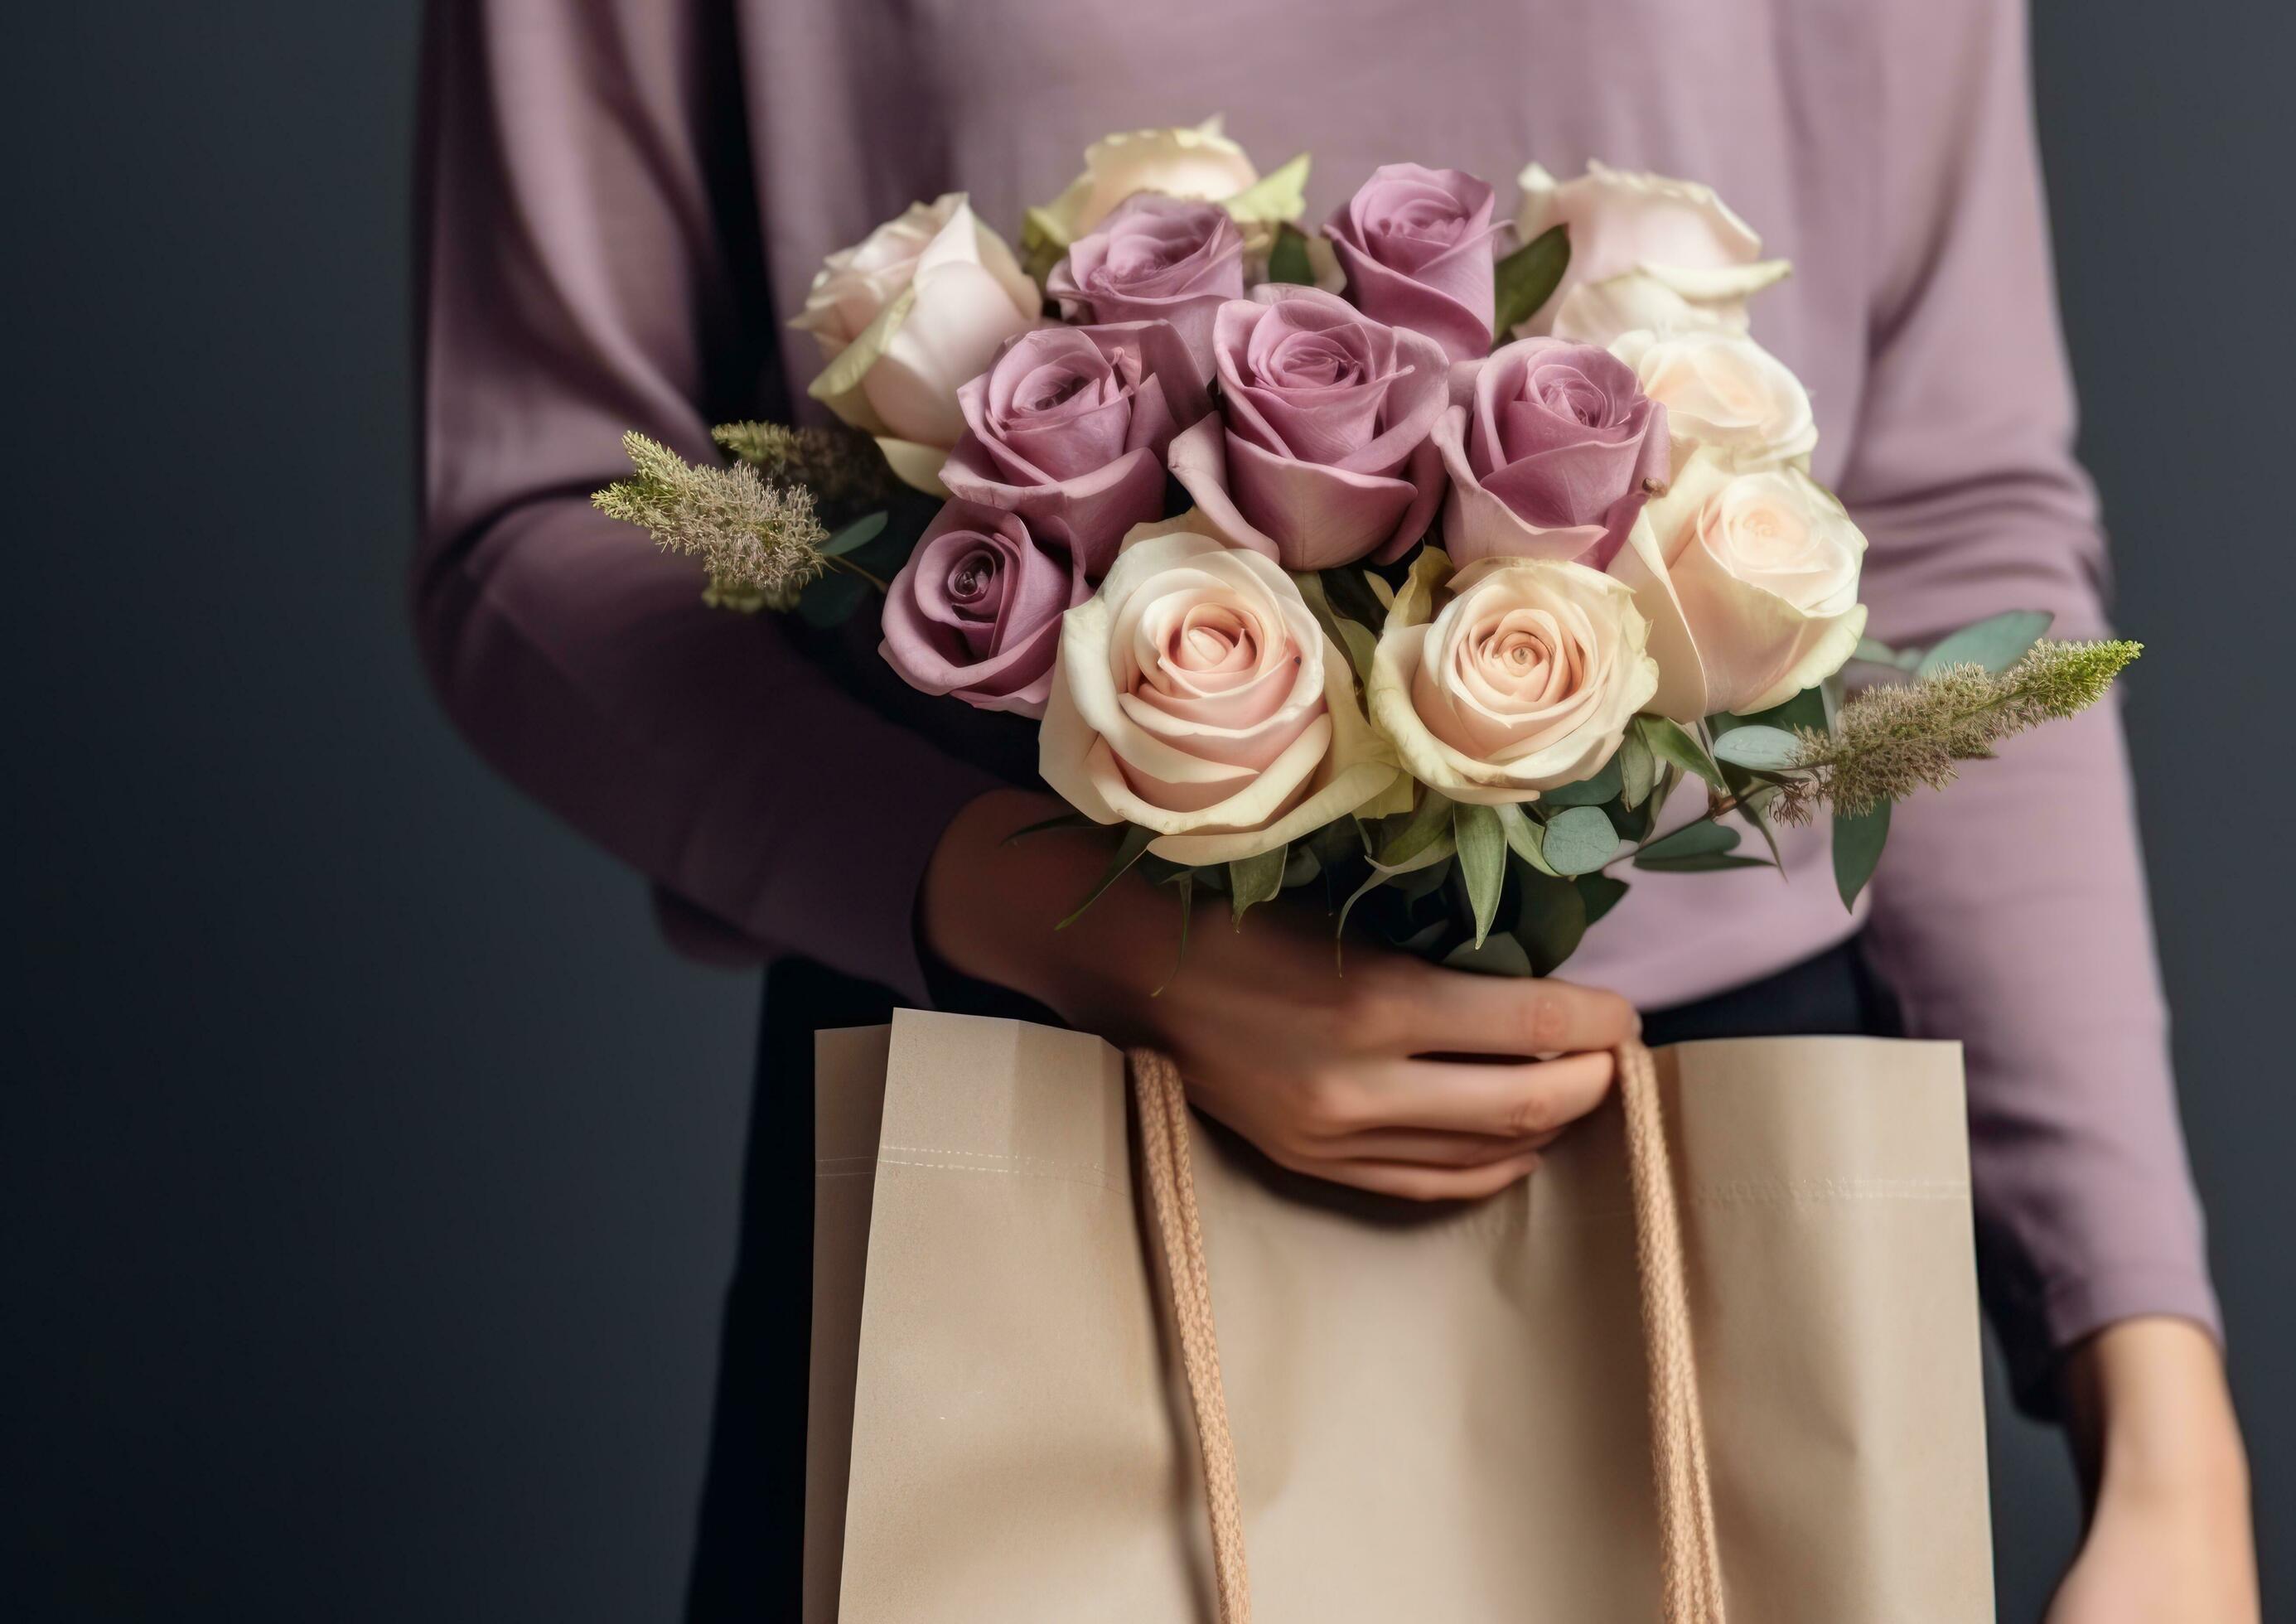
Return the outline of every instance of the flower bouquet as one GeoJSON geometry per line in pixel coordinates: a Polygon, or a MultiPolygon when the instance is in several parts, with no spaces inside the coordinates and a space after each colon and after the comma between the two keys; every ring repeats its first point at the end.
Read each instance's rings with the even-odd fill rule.
{"type": "Polygon", "coordinates": [[[1082,823],[1116,832],[1105,884],[1137,867],[1191,904],[1201,889],[1226,894],[1235,918],[1290,888],[1321,887],[1340,925],[1443,963],[1495,973],[1547,974],[1628,890],[1623,869],[1678,874],[1777,864],[1774,825],[1831,814],[1835,879],[1849,905],[1874,870],[1896,800],[1944,783],[2006,735],[2095,702],[2138,645],[2044,642],[2046,615],[2013,610],[1917,652],[1866,639],[1858,526],[1808,472],[1816,430],[1803,385],[1750,335],[1750,300],[1788,268],[1705,186],[1596,166],[1564,183],[1529,165],[1512,222],[1495,221],[1495,189],[1466,173],[1399,163],[1377,169],[1320,230],[1302,229],[1304,157],[1264,177],[1214,123],[1108,137],[1061,198],[1029,213],[1018,255],[955,193],[916,207],[827,261],[796,324],[818,339],[826,364],[810,390],[848,429],[738,423],[717,431],[731,466],[696,466],[633,434],[635,472],[596,500],[705,566],[709,603],[835,623],[882,587],[882,656],[912,688],[1036,721],[1037,768],[1082,823]]]}

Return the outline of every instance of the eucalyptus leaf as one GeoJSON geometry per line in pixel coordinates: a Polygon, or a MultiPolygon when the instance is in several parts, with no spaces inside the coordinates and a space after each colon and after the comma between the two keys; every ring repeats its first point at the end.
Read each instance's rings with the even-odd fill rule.
{"type": "Polygon", "coordinates": [[[1571,256],[1567,227],[1557,224],[1496,263],[1495,276],[1494,340],[1495,346],[1511,341],[1513,329],[1536,314],[1551,298],[1566,272],[1571,256]]]}
{"type": "Polygon", "coordinates": [[[1948,665],[1961,663],[1974,664],[1996,674],[2016,663],[2049,627],[2054,616],[2042,611],[2013,611],[1984,619],[1950,635],[1923,653],[1915,668],[1916,677],[1926,677],[1948,665]]]}
{"type": "Polygon", "coordinates": [[[1780,704],[1762,711],[1743,716],[1726,716],[1715,718],[1712,725],[1718,736],[1726,728],[1736,729],[1750,726],[1764,726],[1790,732],[1803,727],[1820,733],[1830,731],[1824,698],[1822,689],[1814,687],[1803,690],[1780,704]]]}
{"type": "Polygon", "coordinates": [[[1570,807],[1546,820],[1542,843],[1543,854],[1556,874],[1567,876],[1595,871],[1611,859],[1619,851],[1620,841],[1615,829],[1601,808],[1596,807],[1570,807]]]}
{"type": "Polygon", "coordinates": [[[881,511],[868,514],[840,529],[817,550],[825,556],[841,557],[866,545],[884,530],[889,521],[889,513],[881,511]]]}
{"type": "Polygon", "coordinates": [[[1054,929],[1064,929],[1078,918],[1142,857],[1156,836],[1155,831],[1136,825],[1127,825],[1121,841],[1107,871],[1076,909],[1058,923],[1054,929]]]}
{"type": "Polygon", "coordinates": [[[1734,850],[1742,840],[1737,831],[1718,823],[1701,821],[1684,825],[1643,846],[1635,857],[1638,864],[1652,858],[1663,858],[1725,853],[1734,850]]]}
{"type": "Polygon", "coordinates": [[[1267,278],[1272,283],[1296,284],[1312,284],[1315,279],[1308,254],[1306,238],[1296,227],[1286,223],[1279,227],[1269,255],[1267,278]]]}
{"type": "Polygon", "coordinates": [[[1658,766],[1653,751],[1637,728],[1629,731],[1623,739],[1616,757],[1620,771],[1620,798],[1628,809],[1639,808],[1649,798],[1657,780],[1658,766]]]}
{"type": "Polygon", "coordinates": [[[1279,848],[1275,850],[1230,861],[1227,866],[1234,923],[1240,927],[1250,906],[1275,898],[1282,890],[1285,875],[1286,849],[1279,848]]]}
{"type": "Polygon", "coordinates": [[[1890,667],[1907,671],[1913,670],[1921,661],[1922,651],[1900,651],[1869,637],[1859,639],[1852,656],[1853,660],[1890,667]]]}
{"type": "Polygon", "coordinates": [[[1884,800],[1866,813],[1849,816],[1836,811],[1833,823],[1833,861],[1837,887],[1846,907],[1851,906],[1874,874],[1885,844],[1890,821],[1891,803],[1884,800]]]}
{"type": "Polygon", "coordinates": [[[1540,804],[1552,807],[1601,806],[1621,795],[1623,767],[1618,753],[1614,752],[1609,761],[1592,777],[1543,792],[1540,804]]]}
{"type": "Polygon", "coordinates": [[[1669,718],[1645,714],[1636,718],[1636,728],[1659,759],[1697,776],[1717,790],[1726,789],[1726,781],[1718,764],[1697,737],[1669,718]]]}
{"type": "Polygon", "coordinates": [[[1718,736],[1712,754],[1720,761],[1757,771],[1775,772],[1792,769],[1800,763],[1804,745],[1795,734],[1776,726],[1751,725],[1737,726],[1718,736]]]}
{"type": "Polygon", "coordinates": [[[1454,808],[1453,831],[1462,878],[1467,891],[1474,923],[1474,944],[1480,947],[1488,936],[1497,908],[1504,883],[1507,843],[1496,810],[1488,806],[1461,802],[1454,808]]]}
{"type": "Polygon", "coordinates": [[[1609,912],[1627,895],[1629,884],[1605,874],[1594,873],[1577,876],[1572,882],[1580,894],[1585,906],[1587,924],[1590,928],[1609,912]]]}
{"type": "Polygon", "coordinates": [[[1527,978],[1534,974],[1531,960],[1525,947],[1511,934],[1502,931],[1475,941],[1459,945],[1440,961],[1445,966],[1477,973],[1527,978]]]}

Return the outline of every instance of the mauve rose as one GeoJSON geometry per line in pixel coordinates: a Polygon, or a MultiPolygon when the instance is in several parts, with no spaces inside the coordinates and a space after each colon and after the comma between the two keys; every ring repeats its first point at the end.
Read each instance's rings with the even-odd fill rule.
{"type": "Polygon", "coordinates": [[[1507,344],[1481,364],[1432,433],[1452,481],[1443,524],[1447,549],[1461,565],[1486,557],[1534,557],[1580,562],[1601,570],[1616,555],[1648,495],[1646,482],[1664,480],[1669,463],[1666,409],[1644,395],[1631,367],[1603,349],[1542,337],[1507,344]]]}
{"type": "Polygon", "coordinates": [[[1464,172],[1403,164],[1381,167],[1325,227],[1355,303],[1376,320],[1426,334],[1439,343],[1452,361],[1480,359],[1491,349],[1494,308],[1493,188],[1464,172]]]}
{"type": "Polygon", "coordinates": [[[1232,544],[1278,559],[1289,570],[1324,569],[1371,555],[1385,562],[1414,545],[1428,529],[1443,488],[1440,459],[1428,436],[1448,402],[1448,362],[1439,344],[1419,332],[1384,326],[1332,294],[1302,286],[1267,285],[1219,308],[1212,343],[1223,406],[1180,436],[1171,447],[1171,471],[1194,498],[1205,521],[1232,544]]]}
{"type": "Polygon", "coordinates": [[[978,708],[1041,718],[1051,680],[1062,613],[1091,595],[1082,570],[1064,545],[1048,550],[1017,515],[1000,509],[952,500],[937,515],[890,586],[882,614],[881,654],[910,685],[936,695],[953,695],[978,708]]]}
{"type": "Polygon", "coordinates": [[[1019,513],[1036,533],[1065,535],[1091,578],[1103,575],[1127,531],[1163,513],[1164,454],[1177,433],[1210,411],[1206,384],[1170,324],[1152,322],[1034,330],[1009,340],[988,371],[962,387],[958,399],[968,428],[941,470],[941,480],[954,496],[1019,513]]]}
{"type": "Polygon", "coordinates": [[[1220,205],[1143,193],[1128,200],[1074,244],[1048,278],[1046,291],[1071,322],[1113,323],[1160,319],[1172,323],[1201,370],[1209,373],[1213,316],[1220,304],[1244,293],[1243,238],[1233,217],[1220,205]]]}

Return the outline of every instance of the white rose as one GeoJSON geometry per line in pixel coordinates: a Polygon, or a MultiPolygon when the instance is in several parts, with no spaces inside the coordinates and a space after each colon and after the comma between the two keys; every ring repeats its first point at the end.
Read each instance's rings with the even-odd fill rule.
{"type": "Polygon", "coordinates": [[[1472,563],[1450,580],[1450,601],[1429,620],[1425,593],[1400,593],[1376,649],[1368,694],[1374,725],[1393,743],[1412,775],[1454,800],[1491,804],[1525,801],[1599,772],[1618,749],[1628,725],[1654,693],[1659,673],[1645,647],[1649,629],[1622,583],[1585,566],[1561,561],[1492,558],[1472,563]]]}
{"type": "Polygon", "coordinates": [[[1046,267],[1127,199],[1143,192],[1182,199],[1220,202],[1242,226],[1249,253],[1263,253],[1275,224],[1298,220],[1305,209],[1304,185],[1309,160],[1302,154],[1263,179],[1242,146],[1224,135],[1222,117],[1216,115],[1198,126],[1143,130],[1108,135],[1087,149],[1085,170],[1052,203],[1028,210],[1023,240],[1032,263],[1046,267]]]}
{"type": "Polygon", "coordinates": [[[1669,492],[1649,502],[1611,571],[1634,588],[1636,603],[1652,624],[1651,644],[1661,677],[1652,709],[1685,723],[1718,711],[1749,714],[1770,708],[1834,674],[1853,653],[1867,620],[1857,594],[1866,539],[1837,499],[1796,466],[1740,472],[1712,449],[1702,448],[1677,470],[1669,492]]]}
{"type": "Polygon", "coordinates": [[[1567,227],[1571,256],[1564,275],[1546,304],[1514,331],[1518,337],[1558,332],[1562,308],[1571,304],[1571,335],[1580,341],[1607,343],[1626,327],[1593,336],[1618,316],[1599,308],[1595,295],[1572,306],[1573,294],[1582,287],[1634,275],[1640,281],[1610,287],[1600,300],[1644,307],[1634,324],[1665,331],[1681,324],[1745,326],[1745,299],[1789,274],[1784,260],[1762,260],[1760,238],[1707,186],[1590,162],[1583,177],[1561,184],[1535,161],[1518,176],[1522,193],[1516,227],[1525,243],[1558,223],[1567,227]]]}
{"type": "Polygon", "coordinates": [[[1269,852],[1362,807],[1398,782],[1396,759],[1360,715],[1346,656],[1326,641],[1294,581],[1272,560],[1192,531],[1185,517],[1134,529],[1095,596],[1066,611],[1040,735],[1040,770],[1046,782],[1081,812],[1101,823],[1125,822],[1160,832],[1149,850],[1175,862],[1205,865],[1269,852]]]}
{"type": "Polygon", "coordinates": [[[1699,445],[1712,447],[1742,471],[1790,463],[1805,467],[1818,436],[1808,393],[1794,373],[1750,337],[1741,332],[1712,330],[1685,332],[1664,337],[1647,332],[1627,332],[1609,347],[1635,371],[1644,392],[1667,408],[1673,465],[1681,466],[1699,445]]]}
{"type": "Polygon", "coordinates": [[[923,490],[943,495],[937,471],[965,426],[957,402],[958,388],[987,368],[1002,342],[1039,324],[1042,295],[999,236],[975,219],[964,193],[948,193],[930,205],[915,204],[855,246],[830,255],[791,325],[815,334],[827,365],[808,391],[850,423],[876,436],[896,473],[923,490]]]}

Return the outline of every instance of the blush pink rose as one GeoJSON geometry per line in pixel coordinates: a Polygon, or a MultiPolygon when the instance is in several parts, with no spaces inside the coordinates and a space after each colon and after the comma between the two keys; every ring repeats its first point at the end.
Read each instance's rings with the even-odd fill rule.
{"type": "Polygon", "coordinates": [[[1127,530],[1162,514],[1165,454],[1176,434],[1211,410],[1206,386],[1176,330],[1168,322],[1150,322],[1032,330],[1008,341],[988,371],[958,391],[966,429],[941,471],[941,480],[954,496],[1019,513],[1037,535],[1065,535],[1092,578],[1103,575],[1127,530]]]}
{"type": "Polygon", "coordinates": [[[1171,471],[1194,498],[1206,521],[1230,541],[1303,570],[1332,567],[1370,555],[1384,562],[1408,549],[1426,532],[1442,493],[1441,460],[1428,437],[1447,403],[1447,359],[1432,338],[1373,320],[1335,295],[1304,287],[1269,284],[1221,308],[1214,324],[1213,355],[1221,390],[1221,411],[1196,424],[1172,445],[1171,471]]]}
{"type": "Polygon", "coordinates": [[[1630,366],[1602,349],[1537,337],[1507,344],[1481,364],[1432,433],[1452,482],[1443,517],[1447,549],[1461,565],[1487,557],[1547,558],[1585,562],[1599,570],[1617,554],[1650,492],[1668,474],[1669,444],[1665,407],[1647,398],[1630,366]]]}
{"type": "Polygon", "coordinates": [[[1042,717],[1058,645],[1062,615],[1091,594],[1082,570],[1066,545],[1041,545],[1016,513],[953,500],[938,513],[890,586],[882,615],[882,656],[914,688],[937,695],[953,695],[977,708],[1042,717]]]}
{"type": "Polygon", "coordinates": [[[1434,338],[1453,361],[1480,359],[1490,351],[1495,308],[1494,188],[1462,172],[1402,164],[1381,167],[1325,227],[1354,303],[1375,319],[1434,338]]]}
{"type": "Polygon", "coordinates": [[[1220,305],[1244,293],[1244,239],[1232,215],[1218,204],[1143,193],[1128,200],[1073,246],[1049,275],[1046,290],[1070,322],[1112,323],[1161,319],[1172,323],[1201,371],[1209,374],[1213,316],[1220,305]]]}

